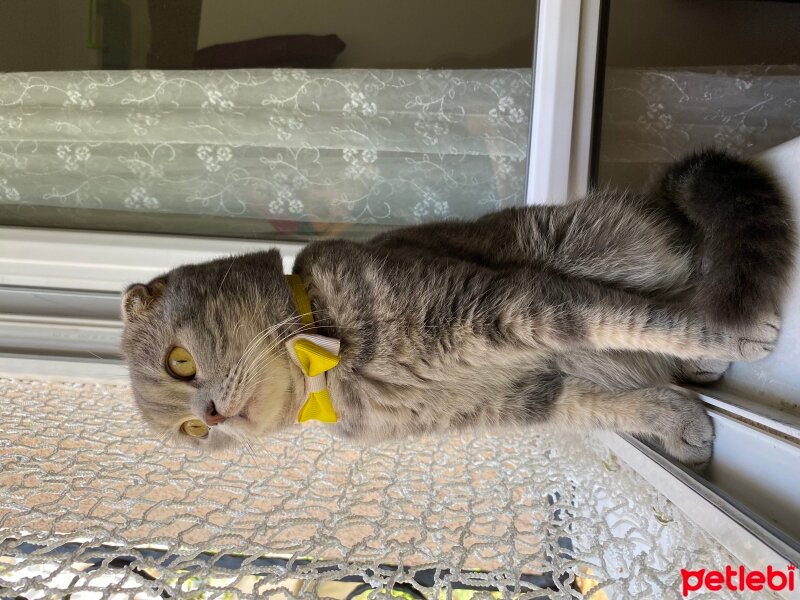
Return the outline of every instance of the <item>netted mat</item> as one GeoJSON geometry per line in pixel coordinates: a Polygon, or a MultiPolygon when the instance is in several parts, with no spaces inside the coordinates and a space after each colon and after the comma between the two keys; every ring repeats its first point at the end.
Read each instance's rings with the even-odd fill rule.
{"type": "Polygon", "coordinates": [[[679,598],[680,567],[725,565],[736,561],[637,475],[581,433],[569,437],[530,432],[430,438],[363,448],[331,437],[322,426],[299,427],[238,455],[208,456],[171,447],[152,438],[132,408],[129,390],[125,386],[0,378],[0,598],[159,598],[329,597],[520,598],[679,598]]]}

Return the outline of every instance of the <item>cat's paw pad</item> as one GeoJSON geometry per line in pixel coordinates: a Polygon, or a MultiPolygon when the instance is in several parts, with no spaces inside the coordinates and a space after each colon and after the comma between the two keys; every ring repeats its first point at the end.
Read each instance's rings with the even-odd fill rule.
{"type": "Polygon", "coordinates": [[[766,357],[774,350],[780,331],[781,321],[777,314],[773,314],[766,318],[759,321],[756,325],[748,327],[738,332],[737,337],[737,351],[740,360],[751,361],[756,361],[766,357]]]}

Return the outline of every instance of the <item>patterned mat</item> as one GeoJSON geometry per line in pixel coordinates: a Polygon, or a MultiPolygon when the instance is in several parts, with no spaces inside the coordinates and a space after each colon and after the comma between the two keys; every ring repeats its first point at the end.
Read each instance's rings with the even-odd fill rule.
{"type": "Polygon", "coordinates": [[[680,598],[680,568],[734,563],[729,555],[640,477],[589,438],[536,432],[510,432],[418,440],[364,447],[332,438],[322,427],[299,427],[239,455],[206,456],[161,444],[151,436],[133,409],[128,387],[104,384],[0,378],[0,597],[49,598],[106,598],[387,597],[393,593],[418,598],[680,598]]]}

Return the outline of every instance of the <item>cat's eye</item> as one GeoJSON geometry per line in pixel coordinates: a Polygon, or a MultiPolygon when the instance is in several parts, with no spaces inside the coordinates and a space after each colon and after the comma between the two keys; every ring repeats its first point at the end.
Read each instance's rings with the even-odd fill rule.
{"type": "Polygon", "coordinates": [[[180,429],[185,434],[195,438],[205,437],[209,432],[209,427],[204,422],[199,419],[191,419],[182,423],[180,429]]]}
{"type": "Polygon", "coordinates": [[[193,378],[196,373],[196,367],[194,359],[190,353],[184,347],[175,346],[169,352],[166,358],[166,368],[169,374],[175,378],[185,380],[193,378]]]}

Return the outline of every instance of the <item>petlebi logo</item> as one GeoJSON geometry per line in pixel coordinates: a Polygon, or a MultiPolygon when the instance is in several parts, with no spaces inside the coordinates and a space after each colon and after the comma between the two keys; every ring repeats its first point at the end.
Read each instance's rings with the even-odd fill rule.
{"type": "Polygon", "coordinates": [[[784,569],[777,569],[770,565],[764,570],[748,570],[743,566],[735,567],[727,564],[723,571],[700,568],[695,570],[681,569],[682,588],[681,593],[686,598],[690,592],[701,591],[720,591],[724,589],[735,592],[772,590],[773,591],[794,591],[796,586],[795,565],[789,565],[784,569]]]}

